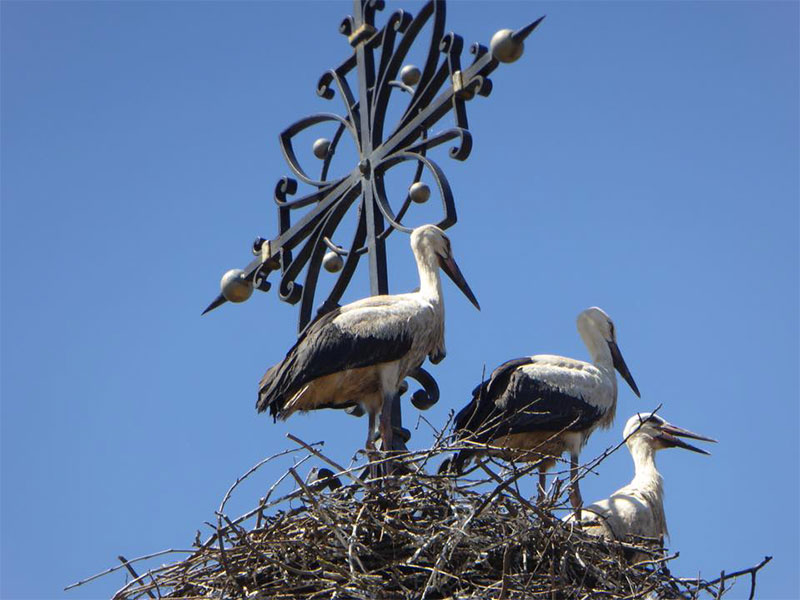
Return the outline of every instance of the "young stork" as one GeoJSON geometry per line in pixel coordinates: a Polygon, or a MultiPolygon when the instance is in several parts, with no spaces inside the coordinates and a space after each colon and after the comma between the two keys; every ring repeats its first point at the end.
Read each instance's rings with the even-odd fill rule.
{"type": "MultiPolygon", "coordinates": [[[[678,447],[707,455],[711,453],[686,443],[680,437],[712,442],[716,440],[676,427],[657,415],[649,413],[638,413],[631,417],[626,424],[623,435],[635,465],[635,474],[631,483],[619,489],[608,498],[581,509],[580,521],[589,532],[611,539],[626,541],[632,536],[658,539],[662,546],[664,538],[668,533],[663,504],[663,480],[655,465],[655,452],[665,448],[678,447]]],[[[636,554],[633,558],[634,562],[647,556],[636,554]]],[[[574,514],[568,520],[576,520],[574,514]]]]}
{"type": "Polygon", "coordinates": [[[617,345],[614,324],[603,310],[593,306],[581,312],[577,319],[578,331],[591,356],[593,364],[561,356],[539,355],[511,360],[499,366],[487,380],[474,389],[472,401],[455,416],[456,435],[470,443],[481,444],[480,448],[461,450],[454,459],[455,470],[460,473],[468,460],[478,454],[487,453],[511,460],[539,462],[539,497],[544,493],[545,474],[565,451],[569,451],[571,464],[571,503],[577,510],[582,502],[576,478],[579,453],[596,427],[610,428],[615,417],[617,398],[616,368],[638,397],[639,391],[617,345]]]}
{"type": "Polygon", "coordinates": [[[360,404],[369,416],[366,450],[372,459],[375,449],[374,439],[377,414],[381,414],[379,429],[384,451],[392,447],[391,403],[405,377],[428,357],[435,365],[445,357],[444,310],[439,268],[443,269],[477,309],[481,308],[453,258],[450,241],[441,229],[433,225],[423,225],[412,232],[409,240],[419,270],[420,291],[405,294],[372,296],[346,305],[326,313],[308,327],[282,361],[269,369],[261,380],[256,407],[260,413],[269,409],[274,419],[284,420],[296,412],[360,404]]]}

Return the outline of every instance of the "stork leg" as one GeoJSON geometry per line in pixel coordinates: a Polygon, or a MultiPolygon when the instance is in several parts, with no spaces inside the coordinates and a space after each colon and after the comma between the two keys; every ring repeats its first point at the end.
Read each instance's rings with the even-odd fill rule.
{"type": "Polygon", "coordinates": [[[392,407],[394,393],[385,393],[380,418],[380,431],[382,448],[384,455],[387,459],[384,463],[384,473],[387,475],[392,472],[392,464],[389,458],[393,449],[393,431],[391,419],[392,407]]]}
{"type": "Polygon", "coordinates": [[[577,479],[578,475],[578,458],[576,454],[571,454],[570,459],[571,473],[570,492],[569,496],[571,504],[575,511],[576,519],[579,523],[581,519],[581,514],[582,499],[577,479]]]}
{"type": "Polygon", "coordinates": [[[374,479],[378,476],[377,469],[377,465],[373,464],[376,458],[375,436],[376,414],[372,411],[368,411],[368,434],[365,447],[369,463],[369,470],[370,478],[374,479]]]}

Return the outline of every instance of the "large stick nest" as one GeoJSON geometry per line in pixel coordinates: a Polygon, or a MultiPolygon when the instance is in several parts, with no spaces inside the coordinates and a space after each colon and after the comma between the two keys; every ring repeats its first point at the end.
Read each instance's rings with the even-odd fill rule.
{"type": "MultiPolygon", "coordinates": [[[[567,507],[559,477],[546,500],[536,506],[520,495],[516,480],[530,471],[483,461],[464,477],[426,474],[430,460],[454,449],[440,436],[433,449],[396,458],[394,475],[367,481],[363,466],[345,469],[321,453],[318,447],[289,436],[299,447],[265,459],[237,480],[222,500],[211,537],[202,542],[199,534],[187,559],[156,567],[139,576],[129,561],[100,575],[125,567],[134,577],[114,595],[114,600],[150,598],[345,599],[404,598],[526,598],[722,598],[741,575],[750,575],[750,598],[755,592],[755,574],[769,559],[756,566],[710,581],[672,576],[667,565],[675,557],[653,540],[611,541],[596,537],[554,515],[567,507]],[[224,513],[225,506],[240,483],[265,464],[288,459],[294,462],[251,511],[233,520],[224,513]],[[297,472],[308,461],[322,461],[335,471],[314,468],[304,481],[297,472]]],[[[583,467],[586,473],[609,455],[609,451],[583,467]]]]}

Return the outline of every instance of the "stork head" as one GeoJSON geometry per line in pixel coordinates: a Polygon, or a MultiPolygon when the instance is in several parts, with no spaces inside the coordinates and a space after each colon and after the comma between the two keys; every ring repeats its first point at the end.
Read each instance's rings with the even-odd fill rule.
{"type": "Polygon", "coordinates": [[[643,441],[657,450],[666,448],[679,447],[699,453],[706,454],[711,454],[686,442],[682,438],[687,438],[704,441],[713,442],[717,440],[694,433],[671,424],[661,417],[652,413],[637,413],[630,418],[626,424],[622,437],[630,442],[635,439],[643,441]]]}
{"type": "Polygon", "coordinates": [[[597,307],[592,307],[580,312],[577,321],[577,325],[580,335],[594,357],[600,350],[600,346],[607,345],[613,361],[613,365],[637,396],[640,397],[640,392],[624,360],[617,344],[615,326],[610,317],[601,309],[597,307]]]}
{"type": "Polygon", "coordinates": [[[431,224],[418,227],[412,231],[410,241],[412,249],[417,257],[425,259],[430,266],[439,266],[459,288],[475,307],[480,311],[480,306],[453,257],[449,238],[440,228],[431,224]]]}

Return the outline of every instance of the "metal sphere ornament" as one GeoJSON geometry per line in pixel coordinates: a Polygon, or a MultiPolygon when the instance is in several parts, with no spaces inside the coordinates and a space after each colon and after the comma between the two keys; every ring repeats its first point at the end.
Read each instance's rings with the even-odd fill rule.
{"type": "Polygon", "coordinates": [[[314,143],[312,149],[313,153],[315,157],[321,160],[327,157],[329,151],[330,145],[330,140],[323,138],[318,138],[314,143]]]}
{"type": "Polygon", "coordinates": [[[405,85],[413,87],[418,83],[421,77],[421,72],[419,68],[413,65],[404,65],[400,71],[400,76],[401,80],[405,85]]]}
{"type": "Polygon", "coordinates": [[[223,276],[220,284],[221,292],[225,299],[231,302],[238,303],[243,302],[250,298],[253,292],[253,286],[252,282],[244,277],[244,271],[240,269],[229,269],[223,276]]]}
{"type": "Polygon", "coordinates": [[[343,267],[343,260],[341,256],[337,253],[329,249],[324,256],[323,261],[323,266],[325,270],[331,273],[336,273],[340,271],[343,267]]]}
{"type": "Polygon", "coordinates": [[[416,203],[421,204],[427,202],[430,197],[430,190],[429,186],[422,182],[416,182],[410,186],[408,194],[411,200],[416,203]]]}
{"type": "Polygon", "coordinates": [[[512,29],[502,29],[495,33],[490,42],[490,48],[493,56],[499,61],[505,63],[511,63],[517,60],[522,54],[524,50],[524,42],[514,39],[512,29]]]}

